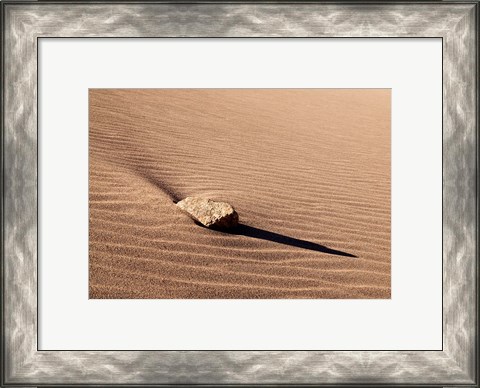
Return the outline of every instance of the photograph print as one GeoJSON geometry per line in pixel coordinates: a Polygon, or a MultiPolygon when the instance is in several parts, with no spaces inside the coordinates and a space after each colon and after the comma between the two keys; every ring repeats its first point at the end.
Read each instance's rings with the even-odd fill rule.
{"type": "Polygon", "coordinates": [[[89,299],[389,299],[391,295],[391,89],[89,89],[89,299]]]}

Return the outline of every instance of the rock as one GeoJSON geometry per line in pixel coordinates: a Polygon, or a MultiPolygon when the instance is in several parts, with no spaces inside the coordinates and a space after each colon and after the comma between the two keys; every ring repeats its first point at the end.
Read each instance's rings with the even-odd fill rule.
{"type": "Polygon", "coordinates": [[[223,202],[217,202],[210,199],[198,197],[188,197],[175,204],[180,208],[186,212],[195,220],[205,226],[210,228],[227,229],[236,226],[239,218],[237,213],[230,204],[223,202]]]}

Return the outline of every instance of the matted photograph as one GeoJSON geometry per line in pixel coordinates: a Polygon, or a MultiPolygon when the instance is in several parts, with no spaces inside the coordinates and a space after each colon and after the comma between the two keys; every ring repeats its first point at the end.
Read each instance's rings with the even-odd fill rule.
{"type": "Polygon", "coordinates": [[[89,299],[389,299],[391,295],[391,89],[89,89],[89,299]]]}
{"type": "Polygon", "coordinates": [[[479,207],[478,163],[479,95],[479,0],[386,1],[356,2],[312,0],[304,3],[232,1],[168,2],[31,1],[1,0],[1,139],[2,243],[0,266],[1,386],[254,386],[261,385],[478,387],[479,207]]]}

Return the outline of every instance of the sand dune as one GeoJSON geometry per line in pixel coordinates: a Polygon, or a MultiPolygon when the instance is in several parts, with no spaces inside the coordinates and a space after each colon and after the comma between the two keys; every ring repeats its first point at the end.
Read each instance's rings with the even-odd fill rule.
{"type": "Polygon", "coordinates": [[[390,298],[390,90],[227,90],[149,90],[94,89],[89,91],[89,298],[390,298]],[[203,196],[231,203],[239,213],[241,226],[235,233],[224,233],[199,227],[173,203],[187,196],[203,196]]]}

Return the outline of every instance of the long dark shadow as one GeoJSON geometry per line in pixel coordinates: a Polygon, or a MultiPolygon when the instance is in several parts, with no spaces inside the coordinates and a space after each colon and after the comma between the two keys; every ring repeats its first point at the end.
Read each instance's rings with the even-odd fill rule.
{"type": "Polygon", "coordinates": [[[222,231],[231,234],[235,234],[270,241],[281,244],[288,245],[300,248],[324,253],[333,255],[356,258],[357,256],[343,251],[332,249],[322,245],[308,241],[295,238],[254,227],[243,224],[238,224],[238,226],[228,231],[222,231]]]}

